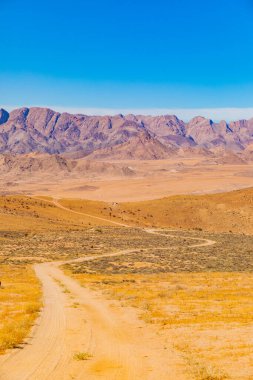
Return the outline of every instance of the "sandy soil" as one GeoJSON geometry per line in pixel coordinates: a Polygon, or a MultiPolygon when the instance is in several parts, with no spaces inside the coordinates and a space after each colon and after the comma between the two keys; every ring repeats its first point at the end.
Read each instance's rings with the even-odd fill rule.
{"type": "MultiPolygon", "coordinates": [[[[157,380],[180,379],[188,380],[188,376],[184,371],[182,359],[173,348],[173,341],[167,342],[165,348],[163,338],[157,334],[153,328],[146,325],[138,319],[138,314],[130,308],[122,308],[119,303],[106,301],[101,294],[82,287],[74,280],[66,276],[59,267],[62,263],[39,263],[35,267],[37,275],[42,282],[44,295],[44,308],[30,339],[21,347],[0,358],[0,380],[21,380],[96,379],[120,380],[147,379],[157,380]],[[74,354],[79,352],[88,352],[93,356],[87,361],[74,361],[74,354]]],[[[191,245],[194,247],[215,244],[214,240],[196,239],[199,243],[191,245]]],[[[105,255],[106,256],[129,254],[129,250],[105,255]]],[[[92,256],[79,260],[93,260],[97,258],[92,256]]],[[[149,228],[148,233],[161,233],[149,228]]]]}
{"type": "Polygon", "coordinates": [[[41,264],[36,266],[36,272],[43,284],[45,306],[40,320],[34,332],[34,336],[23,349],[15,352],[1,362],[0,378],[6,380],[16,380],[31,379],[38,380],[53,379],[98,379],[102,375],[104,379],[156,379],[181,378],[176,364],[178,360],[176,356],[172,351],[164,353],[158,342],[154,333],[146,331],[141,322],[134,317],[131,311],[122,310],[118,307],[113,307],[89,290],[84,289],[73,280],[68,278],[53,264],[41,264]],[[88,361],[75,361],[72,356],[77,352],[89,352],[93,357],[88,361]],[[67,289],[67,295],[62,288],[55,280],[60,281],[67,289]],[[77,308],[71,308],[71,303],[79,304],[77,308]],[[142,340],[138,339],[140,328],[142,332],[142,340]],[[168,366],[163,365],[167,362],[172,364],[168,366]]]}
{"type": "Polygon", "coordinates": [[[200,194],[220,192],[224,192],[252,186],[252,179],[253,165],[215,165],[203,164],[195,159],[184,160],[140,161],[124,161],[120,164],[130,167],[135,171],[136,175],[132,177],[111,178],[103,176],[89,177],[84,173],[78,178],[76,177],[58,178],[56,174],[40,177],[32,175],[24,177],[20,179],[14,178],[2,178],[0,181],[0,193],[5,194],[9,194],[46,195],[58,198],[79,198],[112,202],[134,201],[156,199],[170,195],[187,194],[200,194]]]}

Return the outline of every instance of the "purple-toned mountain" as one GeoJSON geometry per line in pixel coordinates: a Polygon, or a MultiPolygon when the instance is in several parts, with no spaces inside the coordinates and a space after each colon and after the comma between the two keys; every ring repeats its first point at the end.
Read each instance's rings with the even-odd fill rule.
{"type": "Polygon", "coordinates": [[[33,107],[17,109],[9,113],[0,108],[0,153],[7,153],[24,154],[34,152],[54,154],[66,154],[70,157],[80,157],[89,156],[97,158],[138,159],[154,159],[165,158],[175,155],[179,152],[195,154],[202,152],[231,151],[242,154],[253,141],[253,119],[236,121],[228,124],[224,121],[217,123],[202,117],[197,117],[186,123],[172,115],[156,116],[129,115],[101,116],[74,115],[66,113],[61,114],[50,109],[33,107]]]}

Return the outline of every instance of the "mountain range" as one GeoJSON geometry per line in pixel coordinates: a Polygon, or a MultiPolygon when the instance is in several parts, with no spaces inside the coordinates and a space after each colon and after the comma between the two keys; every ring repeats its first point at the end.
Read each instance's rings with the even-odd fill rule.
{"type": "Polygon", "coordinates": [[[60,113],[47,108],[31,107],[33,108],[20,108],[8,113],[5,109],[0,109],[0,154],[26,154],[34,152],[39,153],[60,154],[67,158],[74,159],[85,157],[92,159],[161,159],[183,155],[199,155],[207,157],[223,157],[226,162],[226,157],[235,157],[235,160],[253,160],[253,118],[249,120],[241,120],[228,123],[224,121],[217,123],[200,116],[194,118],[187,123],[173,115],[155,116],[132,115],[98,116],[90,116],[78,114],[60,113]]]}

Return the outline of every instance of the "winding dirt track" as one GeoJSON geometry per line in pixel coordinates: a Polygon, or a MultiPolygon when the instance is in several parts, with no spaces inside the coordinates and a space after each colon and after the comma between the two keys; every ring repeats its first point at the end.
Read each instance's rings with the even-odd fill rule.
{"type": "MultiPolygon", "coordinates": [[[[173,350],[172,342],[166,342],[166,347],[153,328],[147,326],[139,320],[137,314],[131,309],[119,307],[121,305],[105,300],[101,294],[80,286],[76,281],[66,276],[60,269],[61,262],[55,263],[45,263],[35,265],[36,273],[43,286],[44,302],[44,307],[36,326],[34,327],[32,335],[22,347],[0,358],[0,380],[59,380],[63,379],[92,380],[102,379],[109,380],[175,380],[188,379],[184,372],[182,360],[173,350]],[[76,352],[89,352],[93,356],[87,361],[77,361],[72,358],[76,352]]],[[[105,257],[136,253],[137,249],[96,256],[92,256],[79,259],[76,261],[87,261],[105,257]]],[[[199,242],[190,247],[214,245],[214,241],[204,239],[184,237],[199,242]]],[[[82,214],[66,208],[54,201],[55,205],[69,212],[82,214]]],[[[145,229],[148,233],[164,235],[159,231],[152,229],[145,229]]],[[[109,220],[87,214],[83,214],[103,221],[109,220]]],[[[127,225],[111,221],[112,224],[128,227],[127,225]]],[[[174,236],[163,234],[168,237],[174,236]]]]}
{"type": "MultiPolygon", "coordinates": [[[[82,215],[91,218],[101,221],[113,224],[113,225],[125,227],[130,227],[129,225],[114,221],[104,218],[81,212],[70,209],[60,204],[58,200],[54,199],[53,201],[46,201],[53,204],[57,207],[66,211],[79,215],[82,215]]],[[[41,199],[37,197],[35,197],[38,199],[41,199]]],[[[42,198],[41,200],[43,200],[42,198]]]]}

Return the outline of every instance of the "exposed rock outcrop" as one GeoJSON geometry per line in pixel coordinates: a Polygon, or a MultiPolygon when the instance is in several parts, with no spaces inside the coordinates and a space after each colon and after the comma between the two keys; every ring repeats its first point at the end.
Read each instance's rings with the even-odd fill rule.
{"type": "MultiPolygon", "coordinates": [[[[69,157],[82,157],[89,156],[98,158],[137,159],[160,159],[183,153],[199,155],[200,151],[208,154],[218,148],[233,152],[234,154],[241,153],[253,142],[253,119],[236,121],[229,124],[224,121],[215,124],[212,120],[199,116],[186,123],[173,115],[167,115],[154,117],[150,116],[135,115],[97,116],[73,115],[66,113],[61,113],[45,108],[35,108],[21,108],[10,112],[0,109],[0,153],[27,154],[33,152],[55,154],[65,154],[69,157]]],[[[251,158],[251,153],[246,155],[251,158]]]]}

